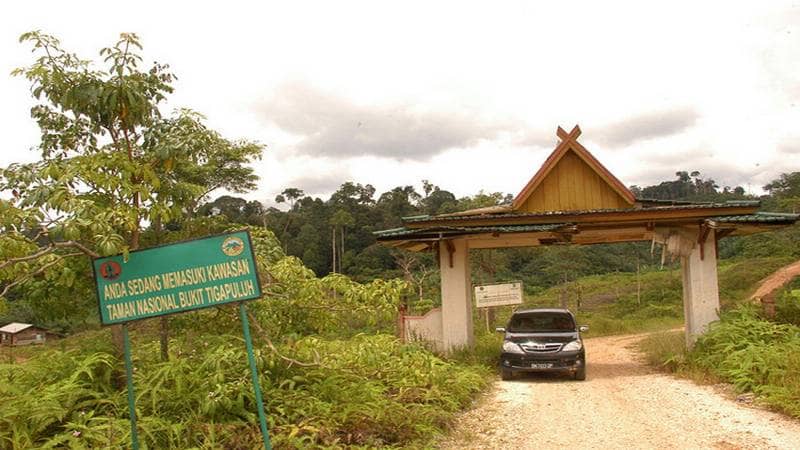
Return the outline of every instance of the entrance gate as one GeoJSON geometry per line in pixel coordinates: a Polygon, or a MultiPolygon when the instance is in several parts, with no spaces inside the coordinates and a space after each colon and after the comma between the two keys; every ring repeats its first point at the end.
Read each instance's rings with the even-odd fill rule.
{"type": "Polygon", "coordinates": [[[577,140],[582,130],[576,125],[569,134],[559,126],[557,132],[560,142],[541,167],[510,204],[433,216],[404,217],[404,227],[376,232],[378,239],[383,245],[415,251],[436,251],[438,255],[441,277],[441,320],[428,321],[425,337],[445,351],[473,345],[471,288],[469,250],[559,244],[583,244],[646,241],[662,244],[666,253],[681,260],[687,346],[691,346],[713,321],[718,320],[719,301],[717,271],[717,243],[722,237],[767,231],[795,224],[799,215],[758,212],[759,201],[732,201],[720,203],[669,201],[637,198],[577,140]]]}

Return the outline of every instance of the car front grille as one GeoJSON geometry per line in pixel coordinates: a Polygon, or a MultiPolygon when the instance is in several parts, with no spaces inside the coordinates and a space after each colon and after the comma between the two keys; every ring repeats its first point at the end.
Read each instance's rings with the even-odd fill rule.
{"type": "Polygon", "coordinates": [[[559,343],[542,343],[544,344],[529,342],[525,342],[519,344],[522,349],[526,352],[531,353],[551,353],[558,352],[561,348],[563,344],[559,343]]]}

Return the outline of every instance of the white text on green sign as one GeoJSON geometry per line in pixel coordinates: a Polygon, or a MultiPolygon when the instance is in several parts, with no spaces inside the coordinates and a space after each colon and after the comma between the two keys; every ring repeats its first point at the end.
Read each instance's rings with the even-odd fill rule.
{"type": "Polygon", "coordinates": [[[261,297],[261,292],[249,235],[246,231],[242,231],[133,252],[125,262],[121,255],[93,260],[102,324],[111,324],[208,307],[261,297]]]}

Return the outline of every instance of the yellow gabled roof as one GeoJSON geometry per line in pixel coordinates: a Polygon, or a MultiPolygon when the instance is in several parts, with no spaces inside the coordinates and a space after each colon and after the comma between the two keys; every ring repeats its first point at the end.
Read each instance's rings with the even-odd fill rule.
{"type": "Polygon", "coordinates": [[[571,151],[576,155],[613,191],[621,197],[624,202],[632,207],[636,200],[632,192],[594,157],[590,152],[577,141],[581,131],[577,124],[569,134],[559,126],[557,130],[557,134],[561,141],[537,172],[515,198],[511,206],[515,211],[521,208],[564,157],[571,151]]]}

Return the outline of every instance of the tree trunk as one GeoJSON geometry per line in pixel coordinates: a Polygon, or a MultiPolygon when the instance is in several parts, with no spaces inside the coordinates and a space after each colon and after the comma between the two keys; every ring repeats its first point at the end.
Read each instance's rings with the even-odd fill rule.
{"type": "Polygon", "coordinates": [[[336,239],[335,226],[333,226],[332,229],[332,273],[336,273],[336,251],[337,253],[336,244],[336,239]]]}
{"type": "Polygon", "coordinates": [[[339,256],[340,256],[339,261],[339,265],[340,273],[343,273],[343,262],[345,246],[345,229],[343,225],[340,231],[341,237],[341,245],[340,249],[341,249],[339,256]]]}
{"type": "MultiPolygon", "coordinates": [[[[290,224],[291,220],[290,211],[287,211],[286,216],[286,222],[282,233],[281,238],[283,242],[283,249],[285,253],[288,252],[288,237],[287,239],[288,228],[290,224]]],[[[265,229],[266,227],[266,218],[265,220],[265,229]]]]}

